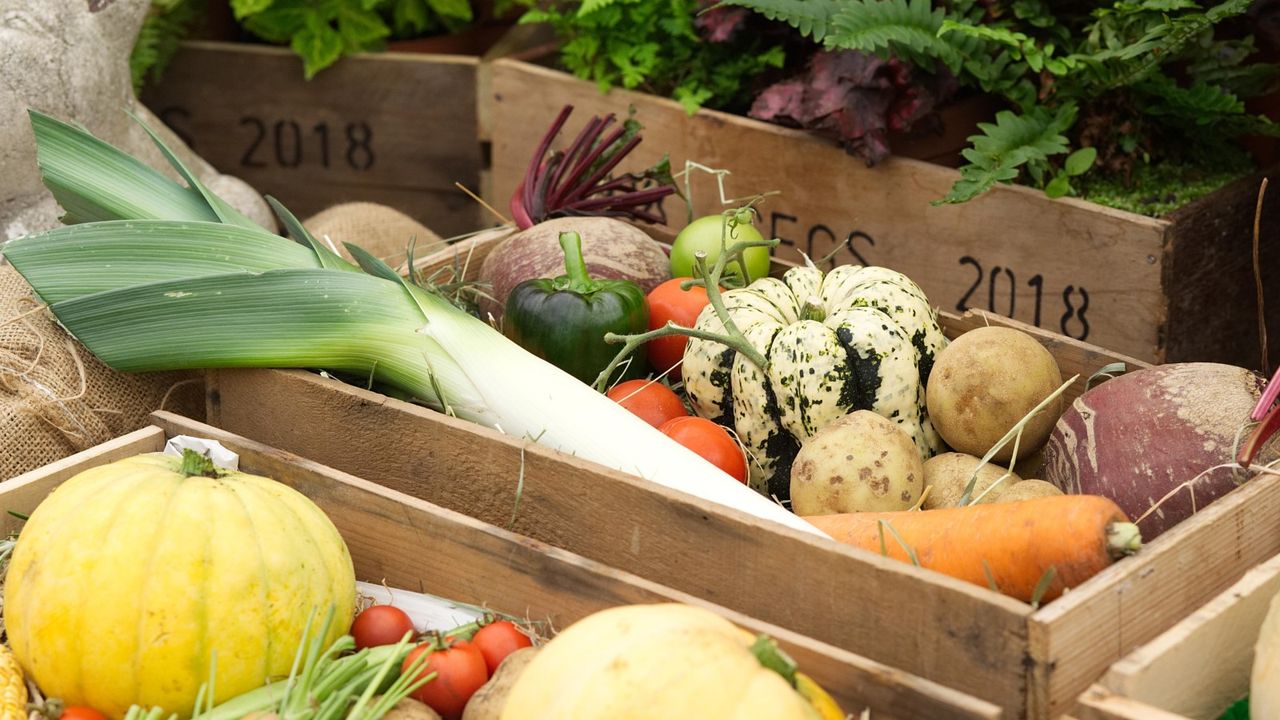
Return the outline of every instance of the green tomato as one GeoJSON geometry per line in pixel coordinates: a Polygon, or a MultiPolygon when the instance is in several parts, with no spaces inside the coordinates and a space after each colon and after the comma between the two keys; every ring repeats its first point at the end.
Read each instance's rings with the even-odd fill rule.
{"type": "MultiPolygon", "coordinates": [[[[672,277],[695,277],[695,253],[706,252],[706,263],[709,268],[718,260],[722,249],[722,234],[724,248],[728,248],[739,242],[748,241],[761,242],[764,238],[749,221],[750,215],[745,213],[739,215],[739,219],[728,225],[730,218],[720,214],[705,216],[694,221],[681,230],[674,240],[670,260],[672,277]]],[[[750,247],[743,253],[748,276],[747,283],[768,275],[770,267],[770,247],[750,247]]],[[[725,270],[724,276],[741,278],[741,269],[738,263],[731,263],[725,270]]]]}

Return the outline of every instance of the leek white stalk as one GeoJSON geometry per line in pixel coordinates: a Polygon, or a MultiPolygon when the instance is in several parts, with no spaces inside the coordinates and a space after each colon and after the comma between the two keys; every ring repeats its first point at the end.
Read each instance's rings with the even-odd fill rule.
{"type": "MultiPolygon", "coordinates": [[[[820,535],[816,528],[733,478],[573,376],[532,355],[484,323],[398,276],[391,268],[351,245],[364,273],[315,242],[291,214],[277,205],[278,214],[301,245],[248,226],[133,218],[68,227],[9,243],[3,251],[68,330],[108,365],[127,372],[222,367],[294,367],[343,371],[392,385],[428,406],[761,518],[820,535]]],[[[97,158],[111,155],[98,148],[89,156],[64,155],[44,172],[79,179],[76,192],[88,200],[67,200],[78,207],[103,207],[95,195],[97,185],[110,185],[112,196],[126,196],[140,171],[117,158],[100,164],[97,158]]],[[[83,132],[65,125],[37,127],[37,142],[83,132]]],[[[194,177],[186,176],[200,197],[207,195],[194,177]]],[[[127,198],[111,201],[116,209],[131,207],[127,198]]],[[[224,223],[213,200],[208,208],[224,223]]],[[[150,175],[144,191],[155,191],[150,175]]]]}

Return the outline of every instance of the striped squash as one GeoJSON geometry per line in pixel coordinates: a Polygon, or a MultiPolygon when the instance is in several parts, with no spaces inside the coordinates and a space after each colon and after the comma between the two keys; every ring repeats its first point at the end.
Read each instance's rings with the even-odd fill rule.
{"type": "MultiPolygon", "coordinates": [[[[934,312],[922,290],[905,275],[882,267],[840,266],[826,274],[811,266],[792,268],[780,279],[767,277],[723,294],[726,310],[738,329],[767,360],[766,368],[757,367],[746,357],[718,342],[691,337],[685,352],[682,370],[685,388],[695,412],[735,430],[751,455],[749,483],[756,491],[789,502],[791,464],[802,442],[834,420],[856,410],[870,410],[896,422],[912,437],[923,458],[933,457],[943,445],[928,419],[924,389],[936,354],[947,344],[934,312]]],[[[724,326],[710,305],[701,312],[695,327],[706,332],[724,333],[724,326]]]]}

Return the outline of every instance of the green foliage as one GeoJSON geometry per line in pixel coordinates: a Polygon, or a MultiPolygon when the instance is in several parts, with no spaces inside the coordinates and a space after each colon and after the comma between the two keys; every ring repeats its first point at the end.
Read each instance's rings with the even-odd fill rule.
{"type": "Polygon", "coordinates": [[[472,10],[468,0],[231,0],[231,6],[237,20],[250,32],[268,42],[288,45],[303,59],[305,77],[310,78],[345,55],[381,49],[388,38],[399,38],[458,31],[473,20],[472,10]]]}
{"type": "Polygon", "coordinates": [[[139,91],[149,77],[153,81],[160,78],[181,42],[204,14],[206,6],[205,0],[153,0],[149,13],[144,20],[130,56],[130,70],[135,91],[139,91]]]}
{"type": "Polygon", "coordinates": [[[942,202],[964,202],[1000,182],[1029,182],[1056,196],[1073,192],[1070,179],[1081,175],[1080,166],[1131,167],[1133,162],[1220,154],[1243,134],[1280,135],[1280,126],[1246,112],[1243,99],[1263,92],[1277,80],[1276,67],[1247,61],[1254,49],[1252,38],[1223,41],[1212,36],[1216,24],[1247,12],[1253,0],[1223,0],[1207,9],[1192,0],[1113,0],[1109,2],[1053,3],[1048,0],[1008,0],[983,4],[921,0],[851,0],[835,4],[772,0],[725,0],[794,26],[831,49],[851,49],[896,56],[930,72],[951,72],[966,86],[1004,98],[1016,111],[1000,113],[996,123],[982,125],[983,134],[972,137],[961,179],[942,202]],[[1102,142],[1085,164],[1083,155],[1067,155],[1087,134],[1089,143],[1102,142]],[[1061,166],[1064,156],[1078,158],[1069,169],[1061,166]]]}
{"type": "Polygon", "coordinates": [[[1044,168],[1050,157],[1068,152],[1068,140],[1063,134],[1074,122],[1077,111],[1075,105],[1062,106],[1055,114],[1044,108],[1036,108],[1024,115],[1017,115],[1009,111],[997,113],[995,124],[979,123],[982,134],[968,137],[973,146],[962,153],[969,164],[961,168],[962,177],[945,198],[935,204],[964,202],[984,192],[998,182],[1008,182],[1017,178],[1022,167],[1029,164],[1044,168]]]}
{"type": "MultiPolygon", "coordinates": [[[[768,7],[759,7],[753,8],[768,19],[785,22],[816,41],[821,42],[827,35],[831,20],[841,5],[840,0],[777,0],[768,7]]],[[[751,7],[751,4],[734,0],[725,0],[720,4],[728,6],[738,5],[751,7]]]]}
{"type": "Polygon", "coordinates": [[[700,7],[698,0],[585,0],[554,3],[530,10],[521,19],[521,23],[548,22],[561,40],[560,61],[574,75],[597,82],[602,91],[615,86],[676,98],[690,114],[703,106],[722,108],[740,106],[750,98],[750,81],[767,68],[779,67],[785,62],[782,47],[767,47],[752,37],[728,42],[708,42],[701,37],[694,22],[700,7]]]}

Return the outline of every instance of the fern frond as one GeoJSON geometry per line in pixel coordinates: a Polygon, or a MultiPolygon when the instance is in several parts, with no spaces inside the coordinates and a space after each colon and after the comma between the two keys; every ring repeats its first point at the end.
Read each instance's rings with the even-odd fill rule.
{"type": "Polygon", "coordinates": [[[616,0],[583,0],[577,13],[579,17],[585,16],[589,14],[612,4],[616,0]]]}
{"type": "Polygon", "coordinates": [[[1022,167],[1028,163],[1047,161],[1049,157],[1069,152],[1068,139],[1063,135],[1075,122],[1077,108],[1069,103],[1058,109],[1056,113],[1041,107],[1021,115],[1008,111],[997,113],[995,124],[985,123],[978,124],[983,133],[968,138],[972,146],[961,153],[969,164],[960,168],[961,176],[946,197],[934,202],[935,205],[961,203],[972,199],[985,192],[999,182],[1008,182],[1016,179],[1022,167]]]}
{"type": "Polygon", "coordinates": [[[825,40],[826,47],[834,49],[854,49],[881,55],[895,54],[923,67],[928,67],[939,60],[953,72],[959,72],[978,39],[958,34],[939,36],[947,15],[943,8],[933,8],[930,0],[846,0],[831,20],[831,28],[825,40]]]}
{"type": "Polygon", "coordinates": [[[828,33],[831,19],[843,4],[838,0],[723,0],[714,7],[725,6],[738,6],[747,8],[761,15],[767,19],[786,23],[817,42],[823,42],[828,33]]]}
{"type": "Polygon", "coordinates": [[[1151,27],[1144,36],[1134,43],[1115,48],[1109,48],[1093,54],[1074,56],[1093,67],[1104,90],[1132,85],[1145,79],[1159,66],[1178,55],[1187,45],[1221,21],[1247,12],[1253,0],[1228,0],[1202,13],[1188,13],[1151,27]],[[1121,61],[1119,65],[1107,66],[1114,61],[1121,61]]]}

